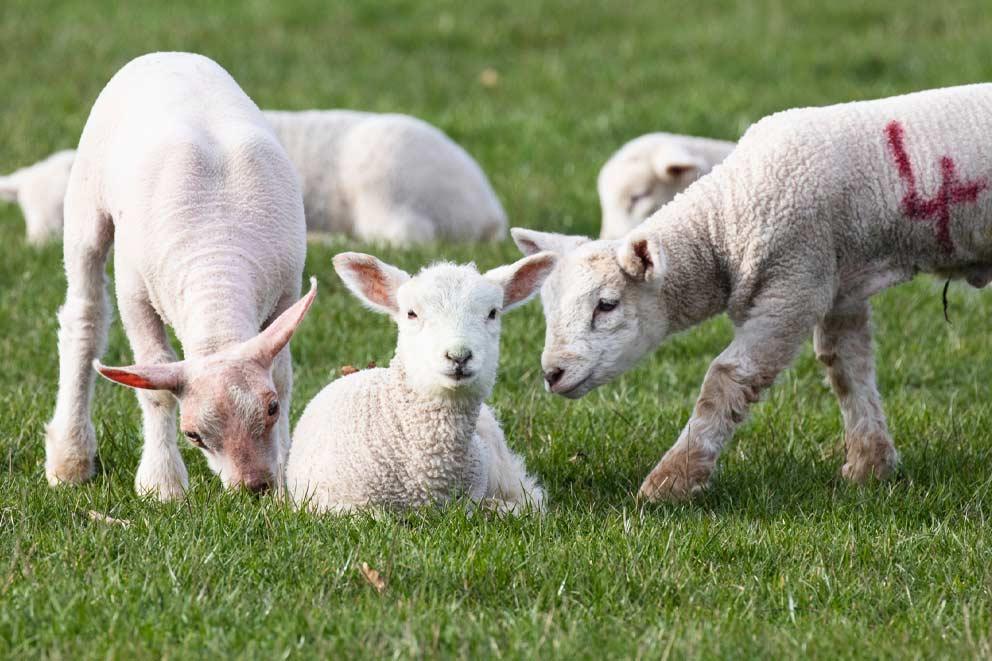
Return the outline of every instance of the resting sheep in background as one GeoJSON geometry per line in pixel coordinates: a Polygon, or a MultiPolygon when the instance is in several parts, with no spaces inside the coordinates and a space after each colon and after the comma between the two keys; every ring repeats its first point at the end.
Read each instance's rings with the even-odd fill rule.
{"type": "MultiPolygon", "coordinates": [[[[465,150],[432,125],[407,115],[338,111],[264,112],[300,177],[308,231],[343,234],[369,241],[380,241],[402,246],[435,240],[468,241],[500,240],[506,236],[506,215],[484,172],[465,150]]],[[[25,218],[29,242],[36,245],[62,236],[62,204],[74,153],[68,149],[0,180],[0,199],[19,202],[25,218]]]]}
{"type": "Polygon", "coordinates": [[[500,426],[485,402],[496,380],[502,315],[533,296],[556,262],[553,255],[540,253],[480,275],[473,265],[436,264],[412,276],[371,256],[345,252],[334,258],[335,268],[350,290],[371,309],[388,314],[399,326],[397,351],[388,369],[374,368],[347,375],[329,384],[308,405],[295,429],[287,470],[287,488],[297,504],[318,511],[343,512],[366,506],[408,507],[443,502],[460,495],[492,505],[504,512],[543,507],[543,491],[526,471],[523,460],[508,448],[500,426]]]}
{"type": "Polygon", "coordinates": [[[847,456],[842,475],[855,482],[889,475],[898,461],[877,390],[871,338],[869,296],[925,272],[966,280],[976,288],[992,280],[992,85],[984,84],[929,91],[881,100],[785,111],[761,120],[749,130],[728,159],[620,241],[597,241],[514,229],[513,236],[525,254],[551,249],[562,257],[541,291],[548,328],[542,362],[549,391],[575,399],[627,370],[669,336],[726,310],[735,325],[735,339],[709,368],[692,416],[679,438],[639,488],[648,500],[687,497],[708,484],[719,454],[762,391],[792,362],[806,338],[813,334],[816,355],[825,365],[843,415],[847,456]]]}
{"type": "Polygon", "coordinates": [[[727,157],[735,147],[735,143],[705,138],[664,133],[652,133],[637,138],[627,143],[610,158],[600,171],[597,185],[602,213],[601,239],[619,238],[635,227],[727,157]]]}
{"type": "Polygon", "coordinates": [[[297,303],[306,248],[302,198],[293,168],[265,119],[228,73],[206,57],[182,53],[159,53],[136,58],[114,76],[97,99],[82,134],[65,201],[64,261],[68,285],[65,304],[58,313],[59,385],[55,414],[47,427],[45,472],[51,484],[82,482],[93,475],[96,444],[90,414],[95,368],[109,379],[137,389],[144,420],[144,445],[135,483],[137,491],[165,499],[182,496],[189,480],[176,443],[175,409],[178,399],[182,430],[228,487],[241,485],[258,492],[278,480],[290,440],[288,416],[293,376],[288,341],[313,300],[315,290],[297,303]],[[104,264],[113,246],[118,309],[138,365],[113,369],[96,363],[106,344],[110,313],[104,264]],[[164,326],[171,324],[182,345],[185,360],[177,362],[164,326]]]}

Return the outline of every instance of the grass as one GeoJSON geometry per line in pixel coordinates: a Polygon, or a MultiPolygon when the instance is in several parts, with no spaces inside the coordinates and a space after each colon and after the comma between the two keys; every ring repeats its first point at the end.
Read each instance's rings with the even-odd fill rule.
{"type": "MultiPolygon", "coordinates": [[[[562,657],[642,656],[939,657],[992,655],[992,495],[992,408],[988,395],[988,326],[992,299],[956,286],[951,289],[951,325],[942,320],[939,284],[923,279],[880,296],[876,308],[881,387],[903,464],[897,480],[861,490],[843,483],[840,413],[808,349],[762,402],[728,451],[712,491],[691,505],[639,507],[631,495],[686,420],[706,366],[732,336],[726,319],[715,320],[670,342],[625,377],[575,403],[546,396],[539,384],[540,310],[534,304],[506,319],[500,383],[493,398],[511,441],[546,484],[553,506],[545,519],[501,520],[452,509],[384,518],[336,519],[297,513],[272,500],[224,493],[196,454],[184,450],[193,477],[187,503],[163,505],[136,498],[131,486],[140,448],[138,408],[126,389],[98,384],[95,411],[101,471],[85,488],[51,490],[44,482],[42,428],[52,409],[57,378],[54,313],[64,293],[59,246],[29,251],[15,207],[0,209],[0,656],[57,658],[433,656],[562,657]],[[361,577],[362,561],[381,572],[388,584],[380,594],[361,577]],[[89,520],[89,509],[132,521],[128,529],[89,520]]],[[[992,31],[985,2],[887,3],[760,0],[752,3],[453,2],[131,3],[6,0],[0,8],[0,170],[8,170],[75,143],[98,89],[129,59],[148,50],[178,49],[202,51],[223,63],[263,108],[349,107],[410,112],[440,125],[469,149],[488,171],[515,225],[589,233],[599,230],[594,175],[614,148],[637,133],[661,129],[734,139],[750,123],[770,111],[988,79],[992,73],[992,31]],[[495,88],[479,84],[485,67],[500,73],[495,88]]],[[[329,267],[335,246],[313,245],[307,269],[321,280],[321,296],[293,345],[297,383],[292,419],[341,365],[388,360],[395,336],[388,321],[363,310],[346,294],[329,267]]],[[[517,257],[510,243],[494,247],[433,246],[383,255],[410,269],[442,255],[490,267],[517,257]]],[[[117,325],[106,361],[123,363],[131,354],[117,325]]]]}

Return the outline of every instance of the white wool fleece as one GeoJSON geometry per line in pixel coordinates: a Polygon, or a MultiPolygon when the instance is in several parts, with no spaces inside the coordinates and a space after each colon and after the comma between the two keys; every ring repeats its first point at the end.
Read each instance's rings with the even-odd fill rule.
{"type": "MultiPolygon", "coordinates": [[[[298,173],[302,187],[307,228],[310,232],[340,233],[364,240],[406,245],[437,240],[472,241],[502,240],[506,235],[507,217],[483,170],[467,152],[436,127],[410,116],[340,110],[316,111],[264,111],[298,173]]],[[[35,245],[62,237],[62,203],[75,151],[65,150],[0,180],[0,199],[19,202],[25,217],[29,241],[35,245]]]]}
{"type": "Polygon", "coordinates": [[[473,241],[500,240],[506,236],[506,215],[483,170],[467,152],[436,127],[407,115],[370,113],[342,110],[297,112],[269,111],[265,113],[301,176],[308,229],[313,232],[343,233],[363,240],[405,245],[436,240],[473,241]]]}
{"type": "Polygon", "coordinates": [[[499,424],[484,402],[495,382],[498,363],[501,315],[534,295],[555,261],[550,254],[535,255],[481,275],[472,265],[437,264],[412,277],[369,256],[347,253],[335,257],[335,267],[351,290],[371,308],[389,314],[399,326],[398,350],[389,367],[365,370],[333,381],[309,403],[294,431],[294,441],[287,467],[287,487],[296,504],[317,511],[343,512],[368,506],[408,507],[445,502],[460,495],[507,512],[543,507],[543,491],[526,470],[523,460],[508,448],[499,424]]]}
{"type": "Polygon", "coordinates": [[[625,144],[609,159],[600,171],[597,184],[602,213],[601,239],[619,238],[635,227],[727,157],[736,146],[733,142],[666,133],[651,133],[639,137],[625,144]]]}
{"type": "Polygon", "coordinates": [[[620,241],[597,241],[514,229],[514,238],[525,253],[553,249],[562,259],[541,290],[548,330],[542,361],[549,390],[567,397],[579,397],[627,370],[670,335],[726,310],[736,327],[734,341],[710,366],[693,413],[679,439],[641,486],[641,494],[650,499],[686,497],[707,484],[720,451],[760,395],[791,362],[804,341],[813,334],[816,353],[826,367],[844,417],[847,458],[842,475],[857,482],[890,474],[897,459],[876,387],[868,299],[877,292],[927,271],[982,287],[992,279],[992,84],[981,84],[928,91],[880,100],[784,111],[762,120],[748,130],[733,154],[620,241]]]}
{"type": "Polygon", "coordinates": [[[46,475],[52,484],[80,482],[92,476],[96,443],[90,416],[95,360],[104,352],[109,322],[105,262],[113,246],[117,304],[137,365],[126,367],[95,366],[104,377],[137,389],[144,420],[144,447],[135,482],[137,490],[165,500],[183,495],[188,476],[176,444],[176,404],[180,410],[182,430],[226,485],[262,490],[278,480],[289,442],[288,414],[293,373],[287,343],[313,299],[314,291],[298,303],[306,244],[301,192],[294,170],[265,118],[225,70],[206,57],[185,53],[158,53],[135,58],[115,75],[97,98],[82,134],[65,199],[64,260],[68,284],[65,303],[59,312],[59,388],[54,416],[46,431],[46,475]],[[185,360],[177,361],[165,331],[170,324],[182,345],[185,360]]]}

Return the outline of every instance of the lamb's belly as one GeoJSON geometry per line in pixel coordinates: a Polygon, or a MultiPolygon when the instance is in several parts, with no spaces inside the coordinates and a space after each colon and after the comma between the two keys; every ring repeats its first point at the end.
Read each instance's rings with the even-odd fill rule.
{"type": "Polygon", "coordinates": [[[870,264],[857,269],[842,270],[839,278],[835,309],[842,309],[849,306],[858,305],[872,296],[888,288],[910,280],[916,272],[911,267],[901,266],[895,266],[891,264],[870,264]]]}

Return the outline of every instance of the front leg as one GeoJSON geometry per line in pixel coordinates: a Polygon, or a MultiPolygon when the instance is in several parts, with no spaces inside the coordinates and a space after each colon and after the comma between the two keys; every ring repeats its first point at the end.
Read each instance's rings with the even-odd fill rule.
{"type": "Polygon", "coordinates": [[[735,430],[745,419],[751,405],[759,400],[762,391],[772,384],[779,373],[791,363],[815,322],[816,316],[811,313],[798,318],[785,319],[756,316],[738,328],[734,340],[711,365],[706,375],[692,415],[676,442],[646,478],[639,490],[639,497],[651,501],[688,499],[708,485],[723,447],[732,437],[735,430]]]}
{"type": "Polygon", "coordinates": [[[842,476],[856,483],[862,483],[872,478],[885,478],[891,473],[898,461],[898,456],[888,430],[880,396],[877,389],[870,323],[870,307],[866,300],[843,308],[832,311],[817,325],[814,335],[814,345],[817,358],[826,366],[828,375],[842,412],[845,430],[846,462],[842,468],[842,476]]]}
{"type": "Polygon", "coordinates": [[[292,360],[288,344],[275,358],[272,369],[273,381],[278,395],[280,413],[272,431],[272,441],[275,445],[276,459],[276,489],[281,493],[285,486],[285,469],[291,445],[290,410],[293,381],[292,360]]]}

